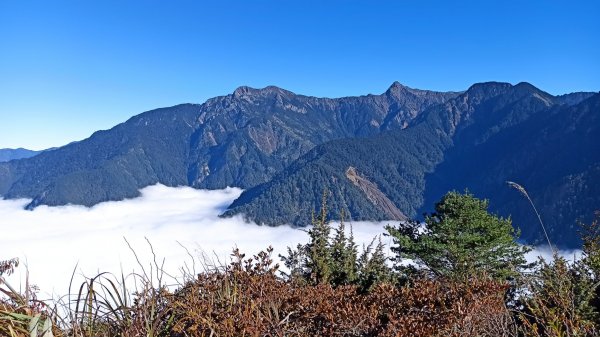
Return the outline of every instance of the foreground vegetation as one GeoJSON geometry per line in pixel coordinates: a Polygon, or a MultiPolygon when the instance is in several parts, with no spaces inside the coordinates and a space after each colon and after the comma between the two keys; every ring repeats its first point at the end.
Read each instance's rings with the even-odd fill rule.
{"type": "Polygon", "coordinates": [[[394,242],[390,260],[379,237],[359,252],[351,231],[347,231],[343,221],[335,229],[329,224],[325,196],[318,215],[313,214],[308,243],[289,248],[286,256],[281,256],[285,269],[275,263],[271,247],[249,258],[234,249],[231,263],[223,266],[206,266],[200,274],[187,267],[177,286],[167,286],[161,266],[155,262],[152,270],[131,276],[135,279],[135,291],[128,287],[126,277],[102,274],[86,280],[71,296],[50,303],[36,299],[34,288],[27,285],[21,293],[4,280],[18,265],[17,259],[0,262],[0,336],[83,336],[447,336],[596,336],[600,330],[600,290],[600,222],[582,225],[583,255],[577,262],[569,262],[555,254],[551,261],[540,260],[536,265],[527,264],[523,256],[529,248],[516,244],[517,233],[509,220],[487,213],[487,203],[468,194],[450,192],[436,206],[436,211],[426,217],[426,227],[414,221],[385,229],[394,242]]]}

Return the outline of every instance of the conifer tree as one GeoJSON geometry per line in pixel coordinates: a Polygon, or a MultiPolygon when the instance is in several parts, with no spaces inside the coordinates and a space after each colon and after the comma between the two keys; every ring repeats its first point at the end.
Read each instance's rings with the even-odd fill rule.
{"type": "Polygon", "coordinates": [[[363,253],[358,258],[358,247],[355,241],[352,225],[347,236],[344,218],[345,211],[341,210],[341,217],[339,225],[335,228],[333,239],[330,235],[332,230],[328,217],[327,200],[327,192],[324,192],[321,207],[317,217],[312,212],[312,228],[308,231],[309,241],[306,245],[298,244],[296,249],[288,248],[287,256],[280,256],[285,266],[290,270],[290,274],[284,274],[287,278],[297,282],[314,285],[327,283],[336,286],[354,284],[358,284],[362,290],[368,291],[373,285],[389,279],[390,271],[386,264],[387,258],[384,251],[384,245],[379,237],[376,245],[376,238],[367,246],[363,248],[363,253]]]}
{"type": "Polygon", "coordinates": [[[311,271],[310,280],[311,284],[329,283],[332,272],[331,268],[332,264],[331,257],[331,253],[329,247],[329,238],[331,230],[330,224],[327,218],[327,191],[324,191],[322,198],[321,209],[318,217],[315,217],[314,211],[312,214],[312,223],[313,227],[309,231],[310,240],[307,246],[307,253],[308,257],[307,262],[307,268],[311,271]]]}
{"type": "Polygon", "coordinates": [[[349,278],[354,282],[358,279],[358,246],[355,241],[354,234],[352,225],[350,227],[350,234],[347,241],[346,248],[349,258],[348,266],[349,278]]]}
{"type": "MultiPolygon", "coordinates": [[[[436,205],[434,213],[426,216],[424,226],[416,222],[408,222],[395,227],[387,226],[386,229],[396,245],[391,250],[396,253],[395,262],[411,259],[420,269],[438,276],[457,278],[467,278],[477,273],[484,273],[497,279],[506,279],[515,276],[525,265],[524,253],[529,249],[516,243],[519,232],[512,227],[510,218],[506,219],[488,213],[488,200],[480,200],[468,193],[449,192],[436,205]]],[[[409,268],[399,265],[399,269],[406,272],[413,271],[409,268]]]]}
{"type": "Polygon", "coordinates": [[[387,259],[384,251],[385,247],[381,239],[381,236],[373,239],[369,245],[365,247],[363,245],[363,251],[358,261],[358,284],[363,291],[369,291],[375,284],[386,281],[390,279],[390,270],[386,263],[387,259]]]}
{"type": "Polygon", "coordinates": [[[332,274],[331,283],[336,286],[339,285],[351,284],[355,282],[357,275],[356,276],[357,253],[352,232],[350,237],[346,237],[346,230],[344,222],[344,213],[342,209],[340,222],[335,231],[335,235],[331,244],[331,250],[332,274]]]}

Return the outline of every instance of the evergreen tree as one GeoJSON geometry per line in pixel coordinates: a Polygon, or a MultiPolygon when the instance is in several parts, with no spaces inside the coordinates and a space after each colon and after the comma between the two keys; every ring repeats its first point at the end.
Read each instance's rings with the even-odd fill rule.
{"type": "Polygon", "coordinates": [[[386,263],[387,259],[385,255],[385,246],[381,240],[381,236],[373,239],[369,245],[365,247],[363,245],[363,251],[358,261],[358,283],[362,291],[369,291],[372,287],[378,283],[386,281],[390,279],[390,270],[386,263]],[[376,239],[378,244],[375,246],[376,239]]]}
{"type": "Polygon", "coordinates": [[[331,257],[332,267],[331,265],[332,274],[331,283],[336,286],[339,285],[351,284],[356,281],[357,273],[357,252],[351,228],[351,233],[350,238],[346,236],[344,220],[344,212],[342,211],[342,217],[338,226],[335,231],[335,235],[331,244],[331,257]]]}
{"type": "Polygon", "coordinates": [[[368,247],[364,247],[365,252],[358,259],[358,247],[355,242],[352,226],[348,236],[346,232],[346,226],[344,220],[344,213],[342,209],[340,222],[335,231],[332,239],[330,235],[332,230],[328,217],[327,198],[327,192],[324,192],[318,217],[313,210],[312,219],[313,226],[308,232],[310,241],[304,245],[300,244],[294,249],[288,247],[287,256],[280,256],[285,266],[290,270],[290,274],[284,274],[287,278],[297,282],[313,285],[327,283],[334,286],[354,284],[359,284],[363,289],[368,290],[376,283],[385,280],[390,273],[386,265],[386,260],[383,243],[379,239],[379,244],[375,247],[375,238],[368,247]]]}
{"type": "Polygon", "coordinates": [[[349,277],[354,283],[358,277],[358,246],[355,241],[353,230],[353,226],[350,226],[350,234],[347,241],[346,248],[347,254],[349,259],[348,266],[349,277]]]}
{"type": "Polygon", "coordinates": [[[280,256],[285,266],[291,271],[288,275],[284,274],[287,278],[300,283],[315,285],[326,283],[335,286],[356,284],[364,291],[368,291],[376,284],[390,279],[391,271],[386,264],[387,259],[381,237],[373,239],[367,247],[363,246],[363,253],[358,258],[358,247],[355,241],[351,225],[347,236],[344,218],[345,211],[340,211],[341,217],[339,225],[335,228],[333,237],[330,236],[332,229],[328,219],[327,198],[327,191],[322,196],[321,209],[318,216],[312,213],[312,221],[313,227],[308,231],[309,241],[306,245],[298,244],[296,249],[288,248],[287,256],[280,256]]]}
{"type": "Polygon", "coordinates": [[[309,231],[310,240],[307,246],[307,252],[308,256],[307,263],[307,268],[311,271],[310,280],[312,284],[329,283],[332,275],[332,264],[331,253],[329,245],[329,238],[331,230],[330,224],[327,218],[327,191],[325,191],[322,197],[321,210],[319,216],[315,217],[314,211],[312,214],[312,223],[313,227],[309,231]]]}
{"type": "MultiPolygon", "coordinates": [[[[387,226],[388,235],[392,236],[396,246],[391,249],[396,253],[395,262],[411,259],[420,270],[439,276],[458,278],[467,278],[476,273],[484,273],[497,279],[506,279],[517,275],[518,271],[527,265],[524,256],[528,248],[517,244],[515,240],[520,233],[512,227],[510,218],[506,219],[488,213],[488,200],[480,200],[468,193],[449,192],[436,204],[434,213],[426,216],[424,226],[416,222],[407,222],[397,227],[387,226]]],[[[410,272],[415,270],[398,265],[399,270],[410,272]]]]}
{"type": "Polygon", "coordinates": [[[591,276],[596,282],[600,282],[600,211],[597,211],[595,220],[589,224],[580,224],[582,241],[583,241],[582,250],[583,255],[580,264],[584,265],[591,275],[591,276]]]}

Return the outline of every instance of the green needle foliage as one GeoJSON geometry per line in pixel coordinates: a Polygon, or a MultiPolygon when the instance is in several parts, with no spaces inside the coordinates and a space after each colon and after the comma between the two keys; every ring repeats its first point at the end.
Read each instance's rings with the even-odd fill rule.
{"type": "Polygon", "coordinates": [[[331,283],[334,285],[342,285],[353,284],[357,279],[358,270],[357,261],[357,247],[353,237],[352,228],[349,237],[346,236],[344,220],[342,218],[339,225],[335,230],[335,234],[331,246],[331,258],[332,268],[331,283]]]}
{"type": "MultiPolygon", "coordinates": [[[[464,279],[480,274],[485,274],[501,280],[515,277],[526,262],[524,255],[529,249],[516,243],[519,232],[512,227],[511,220],[498,217],[488,212],[488,201],[478,199],[468,193],[449,192],[436,205],[434,213],[426,216],[425,226],[413,221],[402,224],[397,227],[387,226],[386,229],[396,245],[390,249],[396,253],[395,262],[411,259],[417,266],[420,272],[426,271],[436,276],[464,279]]],[[[411,273],[418,269],[413,266],[406,267],[401,265],[397,268],[406,273],[411,273]]]]}
{"type": "Polygon", "coordinates": [[[328,218],[327,196],[329,192],[325,191],[322,198],[321,208],[318,216],[312,215],[312,227],[308,232],[310,241],[304,245],[300,244],[294,249],[288,247],[287,256],[280,256],[284,264],[291,272],[286,277],[295,282],[306,285],[328,284],[335,287],[350,285],[358,285],[361,291],[367,291],[380,283],[390,280],[391,272],[386,264],[387,258],[384,251],[384,246],[379,238],[378,242],[375,237],[369,246],[363,247],[363,251],[359,258],[358,250],[351,227],[347,236],[344,220],[344,211],[339,212],[343,216],[338,226],[333,229],[328,218]]]}
{"type": "Polygon", "coordinates": [[[391,279],[391,272],[386,263],[388,259],[385,254],[385,246],[381,240],[380,236],[373,239],[369,245],[363,248],[363,251],[358,260],[358,284],[361,290],[364,292],[371,290],[374,286],[380,283],[390,281],[391,279]]]}
{"type": "Polygon", "coordinates": [[[590,278],[583,263],[577,262],[572,265],[563,257],[554,254],[553,258],[549,263],[541,258],[539,270],[530,277],[526,283],[528,294],[523,300],[523,309],[520,313],[519,318],[522,323],[522,333],[523,337],[568,336],[598,336],[598,330],[594,323],[597,318],[597,314],[591,304],[594,298],[595,286],[590,278]]]}
{"type": "Polygon", "coordinates": [[[309,232],[310,240],[307,247],[307,251],[309,256],[307,266],[311,271],[310,279],[312,284],[329,283],[332,275],[332,262],[331,251],[329,245],[329,238],[331,230],[331,227],[327,218],[327,206],[326,204],[327,192],[323,192],[321,210],[319,216],[316,218],[313,212],[312,219],[313,228],[309,232]]]}

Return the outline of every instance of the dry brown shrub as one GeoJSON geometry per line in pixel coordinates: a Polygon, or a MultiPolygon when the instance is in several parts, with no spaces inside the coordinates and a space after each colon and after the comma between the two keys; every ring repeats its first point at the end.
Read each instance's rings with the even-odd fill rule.
{"type": "Polygon", "coordinates": [[[170,306],[173,317],[173,336],[429,336],[509,336],[513,323],[504,303],[504,296],[507,288],[505,284],[485,279],[476,279],[461,283],[449,281],[419,280],[407,287],[399,287],[389,284],[381,284],[366,294],[361,294],[356,286],[333,287],[325,284],[314,286],[301,285],[279,279],[267,252],[263,252],[251,259],[246,260],[237,252],[235,262],[222,271],[199,275],[196,281],[190,283],[176,293],[170,306]]]}
{"type": "MultiPolygon", "coordinates": [[[[94,311],[81,310],[82,323],[71,325],[63,334],[69,336],[167,336],[171,337],[196,336],[228,337],[253,336],[296,336],[300,337],[327,336],[410,336],[420,337],[439,336],[497,336],[504,337],[513,336],[515,324],[503,301],[508,285],[485,278],[476,278],[465,281],[417,279],[402,287],[387,283],[379,284],[365,294],[355,285],[334,287],[328,284],[306,285],[280,278],[270,256],[272,249],[248,259],[235,250],[233,263],[223,268],[217,268],[201,273],[174,292],[161,288],[146,287],[144,291],[136,293],[133,303],[122,303],[124,307],[112,308],[100,297],[97,301],[98,305],[104,303],[104,307],[88,305],[94,311]],[[95,314],[88,322],[85,316],[95,314]],[[96,311],[106,313],[95,316],[96,311]]],[[[13,307],[6,310],[14,312],[20,309],[13,307]]],[[[102,284],[94,282],[96,289],[102,284]]]]}

